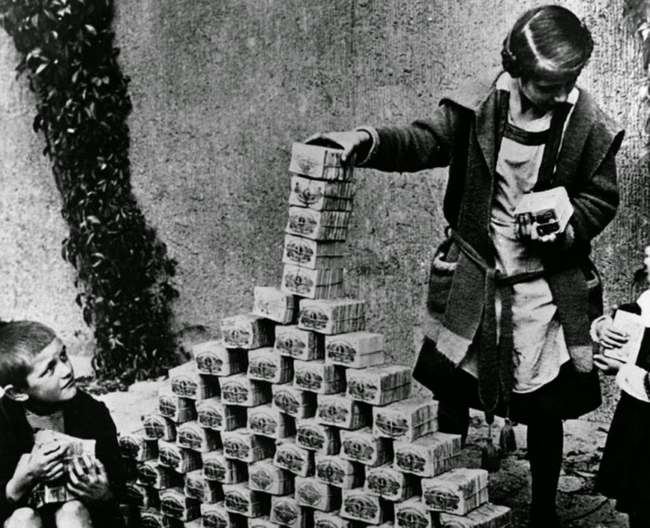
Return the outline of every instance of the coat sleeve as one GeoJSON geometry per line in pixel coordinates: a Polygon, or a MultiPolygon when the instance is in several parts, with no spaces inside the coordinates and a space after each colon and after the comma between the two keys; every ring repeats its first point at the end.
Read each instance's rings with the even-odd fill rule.
{"type": "Polygon", "coordinates": [[[116,499],[120,499],[123,495],[125,484],[125,474],[118,442],[118,437],[115,424],[106,405],[80,390],[77,396],[65,414],[66,424],[66,433],[79,438],[92,439],[96,440],[95,452],[97,459],[104,465],[110,484],[111,490],[116,499]]]}
{"type": "Polygon", "coordinates": [[[8,500],[6,493],[6,486],[13,476],[19,459],[21,454],[17,448],[18,442],[4,406],[4,402],[0,398],[0,523],[2,523],[16,508],[27,504],[27,495],[16,503],[8,500]]]}
{"type": "Polygon", "coordinates": [[[96,416],[97,424],[95,438],[97,442],[96,447],[96,455],[105,467],[112,491],[115,497],[118,501],[123,498],[125,485],[125,476],[122,458],[118,443],[118,436],[115,424],[106,406],[103,402],[97,402],[96,416]]]}
{"type": "MultiPolygon", "coordinates": [[[[593,171],[588,171],[587,177],[579,178],[576,186],[569,192],[574,211],[570,220],[566,243],[567,249],[588,248],[591,241],[602,232],[615,216],[620,200],[617,178],[617,171],[615,158],[623,138],[623,132],[619,132],[612,140],[600,162],[593,171]]],[[[582,157],[593,156],[593,150],[587,149],[582,157]]],[[[591,160],[585,160],[584,164],[588,165],[591,160]]]]}
{"type": "Polygon", "coordinates": [[[415,172],[436,167],[443,167],[449,165],[453,150],[454,138],[459,126],[459,108],[447,102],[443,102],[436,110],[430,119],[418,120],[406,126],[393,126],[374,129],[370,127],[362,128],[370,133],[373,138],[373,144],[367,157],[359,166],[372,168],[387,172],[415,172]]]}

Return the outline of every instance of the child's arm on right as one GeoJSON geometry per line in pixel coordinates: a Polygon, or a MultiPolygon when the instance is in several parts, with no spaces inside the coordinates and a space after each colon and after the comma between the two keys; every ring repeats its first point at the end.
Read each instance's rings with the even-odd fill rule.
{"type": "Polygon", "coordinates": [[[650,403],[650,373],[639,366],[626,363],[620,369],[616,376],[617,385],[625,392],[638,400],[650,403]]]}
{"type": "Polygon", "coordinates": [[[594,321],[592,328],[592,337],[602,348],[611,350],[612,349],[620,348],[630,339],[627,333],[618,329],[615,325],[612,317],[608,316],[602,316],[594,321]]]}
{"type": "MultiPolygon", "coordinates": [[[[616,374],[617,385],[628,394],[641,401],[650,402],[650,373],[637,365],[626,363],[602,354],[594,354],[594,364],[606,374],[616,374]]],[[[615,327],[612,317],[604,316],[593,321],[591,331],[593,340],[606,350],[618,349],[627,342],[630,336],[615,327]]]]}
{"type": "MultiPolygon", "coordinates": [[[[609,316],[602,316],[592,323],[591,331],[592,339],[599,344],[602,349],[609,350],[620,348],[628,341],[629,337],[626,333],[619,330],[614,324],[613,318],[609,316]]],[[[616,374],[624,364],[620,361],[599,353],[594,355],[594,364],[602,371],[606,374],[616,374]]]]}
{"type": "Polygon", "coordinates": [[[13,475],[6,485],[6,495],[9,500],[13,502],[17,502],[24,496],[39,482],[51,482],[63,476],[64,472],[64,467],[62,459],[66,449],[64,445],[57,443],[34,447],[31,453],[27,453],[22,455],[17,465],[13,475]]]}

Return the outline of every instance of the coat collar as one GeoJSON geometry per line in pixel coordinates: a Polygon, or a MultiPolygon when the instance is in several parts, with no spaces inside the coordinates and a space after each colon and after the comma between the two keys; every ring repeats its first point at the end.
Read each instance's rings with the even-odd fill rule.
{"type": "Polygon", "coordinates": [[[476,137],[491,177],[493,177],[496,164],[495,150],[497,141],[498,127],[497,113],[498,109],[498,99],[496,95],[496,83],[502,71],[494,71],[488,76],[480,78],[476,81],[468,84],[455,93],[442,99],[441,104],[450,103],[468,110],[474,115],[476,130],[476,137]]]}
{"type": "MultiPolygon", "coordinates": [[[[20,447],[29,451],[33,444],[33,431],[27,420],[24,408],[22,404],[13,400],[7,396],[3,396],[0,400],[0,410],[4,415],[4,419],[7,420],[7,427],[13,428],[13,432],[23,445],[20,447]]],[[[77,412],[78,404],[81,392],[79,390],[77,394],[72,400],[63,404],[64,420],[72,413],[77,412]]]]}
{"type": "MultiPolygon", "coordinates": [[[[557,170],[560,177],[557,181],[559,185],[567,185],[573,178],[588,138],[595,127],[597,134],[592,134],[593,146],[589,153],[592,157],[589,164],[591,170],[588,174],[597,168],[611,147],[618,149],[623,136],[622,130],[606,115],[602,112],[588,92],[582,89],[565,131],[563,146],[558,157],[557,170]]],[[[442,99],[440,104],[449,103],[464,108],[474,115],[476,126],[476,138],[491,176],[494,176],[498,128],[497,112],[498,102],[496,82],[504,70],[498,69],[442,99]]]]}
{"type": "Polygon", "coordinates": [[[588,92],[582,90],[574,111],[566,130],[562,148],[559,155],[557,165],[558,184],[570,188],[573,177],[581,160],[584,165],[583,170],[586,176],[591,176],[598,168],[610,150],[617,151],[620,146],[624,133],[597,105],[588,92]]]}

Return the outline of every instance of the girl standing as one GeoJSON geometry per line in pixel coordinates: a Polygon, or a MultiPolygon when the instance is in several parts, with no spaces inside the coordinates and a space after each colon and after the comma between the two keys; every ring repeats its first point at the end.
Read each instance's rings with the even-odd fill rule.
{"type": "Polygon", "coordinates": [[[596,277],[589,259],[591,242],[614,217],[619,201],[615,160],[623,134],[586,91],[575,85],[594,48],[590,32],[572,12],[554,4],[526,11],[516,22],[502,44],[502,71],[468,84],[456,94],[443,98],[430,117],[402,127],[367,128],[315,135],[310,141],[330,140],[344,147],[343,160],[357,160],[357,165],[387,171],[413,172],[434,167],[450,167],[443,209],[452,236],[439,249],[432,264],[427,305],[430,322],[413,375],[439,398],[439,425],[442,432],[467,434],[470,407],[483,409],[490,423],[496,413],[528,425],[528,448],[532,477],[531,526],[550,528],[560,526],[554,505],[563,455],[563,419],[576,418],[600,405],[598,372],[593,366],[590,320],[603,312],[599,296],[590,296],[589,282],[596,277]],[[539,231],[529,216],[514,213],[524,194],[564,187],[574,213],[563,232],[539,231]]]}

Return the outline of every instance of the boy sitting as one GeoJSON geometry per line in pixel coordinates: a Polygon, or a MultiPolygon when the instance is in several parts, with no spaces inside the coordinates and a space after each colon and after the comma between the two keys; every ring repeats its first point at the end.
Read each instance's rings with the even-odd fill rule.
{"type": "MultiPolygon", "coordinates": [[[[74,373],[63,343],[49,327],[31,320],[0,323],[0,387],[4,387],[4,394],[0,399],[0,520],[5,528],[55,526],[68,528],[79,527],[113,527],[117,525],[117,497],[125,484],[115,425],[105,405],[76,387],[74,373]],[[70,458],[66,454],[69,448],[61,441],[34,442],[34,434],[40,430],[48,430],[77,438],[95,441],[95,456],[84,454],[70,458]],[[61,486],[65,502],[52,502],[52,497],[41,506],[33,504],[34,491],[46,486],[61,486]]],[[[40,437],[65,438],[60,434],[44,435],[40,437]]]]}

